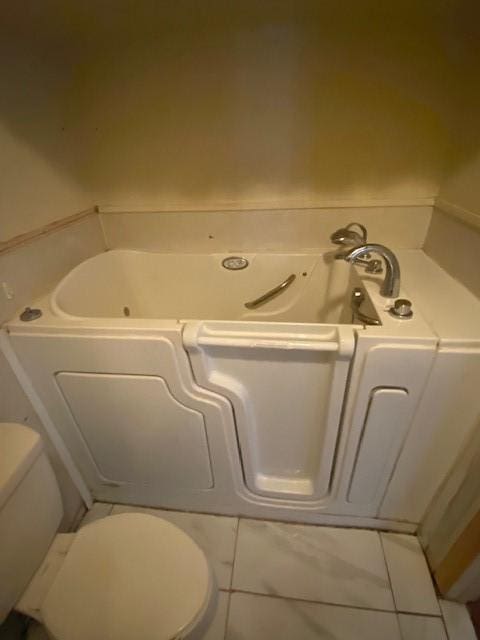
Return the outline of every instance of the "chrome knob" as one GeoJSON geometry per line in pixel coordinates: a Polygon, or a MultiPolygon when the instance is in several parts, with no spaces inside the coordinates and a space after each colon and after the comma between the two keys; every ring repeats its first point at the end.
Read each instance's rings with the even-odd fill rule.
{"type": "Polygon", "coordinates": [[[34,308],[26,307],[22,313],[20,315],[20,319],[25,322],[36,320],[42,316],[42,311],[39,309],[34,308]]]}
{"type": "Polygon", "coordinates": [[[412,305],[411,300],[405,299],[400,298],[395,301],[393,306],[390,310],[390,313],[394,316],[398,318],[403,319],[411,318],[413,314],[412,305]]]}

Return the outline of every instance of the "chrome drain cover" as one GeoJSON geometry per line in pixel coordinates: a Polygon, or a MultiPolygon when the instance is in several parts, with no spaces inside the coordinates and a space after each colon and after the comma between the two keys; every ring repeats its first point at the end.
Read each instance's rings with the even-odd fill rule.
{"type": "Polygon", "coordinates": [[[230,256],[223,259],[222,264],[223,267],[230,270],[240,270],[245,268],[249,265],[249,261],[245,257],[235,256],[230,256]]]}

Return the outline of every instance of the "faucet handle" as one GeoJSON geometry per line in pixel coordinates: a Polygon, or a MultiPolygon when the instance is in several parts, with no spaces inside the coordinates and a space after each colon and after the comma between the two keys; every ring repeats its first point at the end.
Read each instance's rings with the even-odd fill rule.
{"type": "Polygon", "coordinates": [[[357,222],[353,222],[346,225],[345,229],[351,229],[352,226],[356,226],[361,230],[362,238],[362,243],[366,243],[368,234],[367,230],[365,226],[357,222]]]}
{"type": "Polygon", "coordinates": [[[337,230],[331,234],[330,238],[332,243],[345,246],[350,246],[364,244],[367,242],[367,229],[361,223],[353,222],[337,230]],[[360,229],[360,233],[356,230],[351,228],[356,226],[360,229]]]}
{"type": "Polygon", "coordinates": [[[394,303],[393,307],[391,307],[390,312],[395,317],[402,319],[411,318],[413,314],[412,306],[412,302],[407,299],[398,298],[394,303]]]}

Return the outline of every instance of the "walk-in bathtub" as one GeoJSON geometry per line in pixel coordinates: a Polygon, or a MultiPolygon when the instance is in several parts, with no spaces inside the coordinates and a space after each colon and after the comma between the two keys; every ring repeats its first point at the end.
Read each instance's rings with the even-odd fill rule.
{"type": "Polygon", "coordinates": [[[4,348],[86,500],[91,499],[150,506],[318,522],[332,522],[413,530],[424,508],[399,498],[398,483],[410,493],[411,460],[403,454],[416,431],[415,417],[436,356],[437,337],[416,308],[412,320],[397,320],[388,312],[392,302],[378,295],[381,276],[370,276],[343,261],[333,260],[329,251],[288,254],[168,254],[114,249],[90,259],[74,268],[49,295],[30,304],[41,309],[42,316],[28,323],[14,317],[3,337],[4,348]],[[377,323],[371,326],[361,323],[351,309],[352,289],[362,290],[362,312],[377,323]]]}

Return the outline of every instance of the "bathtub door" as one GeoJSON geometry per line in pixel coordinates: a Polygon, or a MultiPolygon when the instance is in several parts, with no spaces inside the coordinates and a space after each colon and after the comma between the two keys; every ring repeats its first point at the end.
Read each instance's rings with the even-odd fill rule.
{"type": "Polygon", "coordinates": [[[213,487],[213,481],[204,418],[202,413],[179,402],[171,393],[163,376],[96,373],[58,372],[55,377],[60,392],[73,417],[82,437],[103,480],[113,484],[160,484],[164,491],[194,487],[206,489],[213,487]]]}
{"type": "Polygon", "coordinates": [[[318,503],[329,495],[329,491],[340,424],[340,419],[350,362],[354,351],[353,327],[333,325],[301,325],[236,322],[203,322],[187,324],[184,330],[184,344],[190,356],[197,383],[228,397],[233,406],[246,486],[252,493],[276,499],[314,502],[318,503]]]}
{"type": "Polygon", "coordinates": [[[241,484],[241,465],[234,455],[236,443],[231,407],[227,400],[195,385],[187,356],[183,348],[180,325],[173,323],[170,329],[137,329],[133,331],[94,330],[78,335],[54,333],[10,335],[10,340],[42,403],[94,498],[114,502],[208,511],[222,501],[232,504],[237,484],[241,484]]]}

